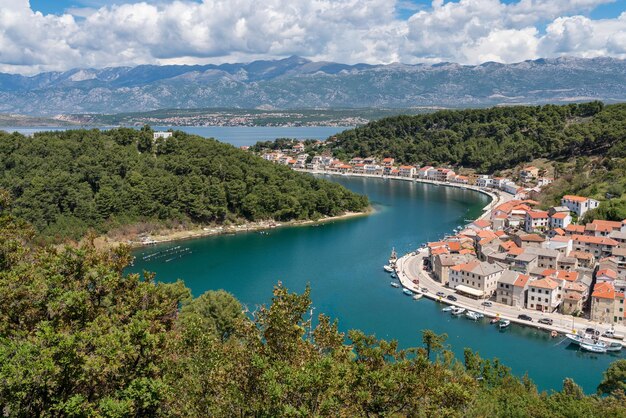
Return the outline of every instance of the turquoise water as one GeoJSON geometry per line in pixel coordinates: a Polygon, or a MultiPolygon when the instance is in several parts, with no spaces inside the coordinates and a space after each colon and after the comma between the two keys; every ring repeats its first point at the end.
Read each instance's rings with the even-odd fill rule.
{"type": "MultiPolygon", "coordinates": [[[[272,140],[276,138],[317,139],[323,140],[350,127],[239,127],[222,127],[216,126],[204,127],[182,126],[175,127],[167,126],[154,126],[153,130],[169,130],[167,129],[179,130],[208,138],[214,138],[238,147],[252,145],[259,141],[272,140]]],[[[4,130],[8,132],[17,132],[27,135],[32,135],[35,133],[45,131],[63,131],[69,128],[29,127],[0,127],[0,130],[4,130]]],[[[85,127],[85,129],[90,129],[90,127],[85,127]]]]}
{"type": "Polygon", "coordinates": [[[341,177],[332,179],[359,193],[367,194],[377,210],[373,215],[314,226],[276,229],[265,234],[253,233],[208,238],[167,244],[138,251],[134,271],[150,270],[157,273],[157,278],[166,282],[182,278],[196,296],[209,289],[224,289],[231,292],[250,308],[270,300],[272,287],[279,280],[292,290],[301,292],[309,282],[312,287],[312,297],[316,314],[322,312],[339,319],[341,330],[360,329],[384,339],[397,339],[403,347],[420,345],[420,330],[427,328],[448,335],[448,343],[461,360],[463,348],[470,347],[486,358],[498,358],[520,376],[527,372],[541,390],[560,389],[564,377],[571,377],[588,392],[593,392],[601,379],[601,374],[617,356],[608,354],[598,355],[579,352],[535,329],[512,326],[503,334],[486,322],[475,323],[464,318],[456,318],[441,312],[441,305],[426,299],[415,301],[390,286],[390,278],[382,269],[393,246],[401,254],[413,250],[423,242],[436,239],[468,219],[476,218],[489,200],[486,196],[467,190],[389,180],[341,177]],[[185,251],[143,261],[143,256],[177,246],[185,251]]]}

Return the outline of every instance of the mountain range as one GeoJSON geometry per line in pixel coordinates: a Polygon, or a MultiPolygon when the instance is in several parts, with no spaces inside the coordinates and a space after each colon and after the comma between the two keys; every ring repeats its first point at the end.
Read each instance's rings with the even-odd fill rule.
{"type": "Polygon", "coordinates": [[[505,104],[563,103],[598,99],[607,102],[626,101],[626,60],[610,58],[569,58],[541,59],[511,64],[489,62],[479,65],[462,65],[453,63],[425,64],[350,65],[331,62],[316,62],[294,56],[287,59],[236,64],[115,67],[100,69],[75,69],[63,72],[47,72],[32,76],[0,73],[0,113],[15,113],[44,116],[57,114],[138,112],[167,108],[208,108],[213,107],[254,109],[335,108],[360,108],[369,107],[404,108],[424,106],[459,107],[475,107],[505,104]]]}

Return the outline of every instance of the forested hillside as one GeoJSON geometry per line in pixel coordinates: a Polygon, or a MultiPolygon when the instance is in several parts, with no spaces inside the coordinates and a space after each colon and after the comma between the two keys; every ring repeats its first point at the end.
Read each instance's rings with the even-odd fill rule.
{"type": "Polygon", "coordinates": [[[53,239],[80,238],[91,228],[101,233],[116,227],[144,220],[168,221],[175,220],[203,224],[276,219],[282,221],[319,218],[341,214],[346,211],[362,211],[369,205],[365,197],[359,196],[336,184],[297,173],[285,167],[274,165],[248,153],[217,141],[176,132],[172,138],[153,140],[153,132],[147,127],[140,131],[122,128],[107,131],[85,130],[40,133],[32,137],[0,132],[0,187],[9,190],[14,200],[13,213],[31,223],[42,236],[53,239]]]}
{"type": "Polygon", "coordinates": [[[338,331],[338,324],[322,314],[315,325],[309,322],[310,301],[308,289],[304,294],[294,294],[278,284],[270,304],[246,316],[239,301],[224,291],[210,291],[193,300],[182,282],[170,284],[156,282],[152,276],[126,275],[122,272],[132,257],[124,246],[109,252],[99,252],[92,247],[56,249],[35,247],[30,241],[28,226],[11,215],[8,194],[0,193],[0,402],[3,416],[124,417],[381,417],[385,416],[446,417],[623,417],[626,413],[626,360],[617,360],[607,371],[597,391],[605,397],[586,396],[574,382],[566,378],[561,392],[540,395],[530,380],[516,378],[502,363],[483,359],[467,349],[463,360],[455,359],[447,347],[445,336],[423,330],[420,348],[400,350],[396,342],[383,341],[354,330],[346,336],[338,331]]]}
{"type": "Polygon", "coordinates": [[[604,155],[614,157],[626,157],[626,104],[605,106],[598,101],[585,104],[501,107],[482,109],[441,111],[429,114],[386,118],[342,133],[329,146],[335,155],[341,158],[376,155],[394,158],[401,163],[418,164],[449,164],[475,168],[482,172],[492,172],[499,169],[510,168],[538,157],[557,158],[566,158],[584,155],[604,155]]]}

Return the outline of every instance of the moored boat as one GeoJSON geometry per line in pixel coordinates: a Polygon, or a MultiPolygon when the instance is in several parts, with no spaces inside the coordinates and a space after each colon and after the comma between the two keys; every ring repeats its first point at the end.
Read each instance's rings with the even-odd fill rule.
{"type": "Polygon", "coordinates": [[[571,334],[567,333],[566,335],[565,333],[566,338],[572,343],[577,345],[581,345],[583,344],[597,346],[601,347],[606,348],[607,345],[603,342],[596,340],[598,339],[586,338],[576,334],[571,334]]]}
{"type": "Polygon", "coordinates": [[[453,315],[457,316],[462,314],[467,310],[464,308],[460,307],[456,307],[451,311],[452,315],[453,315]]]}
{"type": "Polygon", "coordinates": [[[597,344],[594,344],[580,343],[580,347],[582,350],[591,352],[596,353],[605,353],[607,352],[607,348],[597,344]]]}
{"type": "Polygon", "coordinates": [[[499,321],[499,328],[502,329],[506,328],[511,325],[509,324],[512,323],[508,320],[503,320],[499,321]]]}
{"type": "Polygon", "coordinates": [[[391,282],[390,285],[395,288],[399,288],[400,286],[400,284],[396,282],[391,282]]]}
{"type": "Polygon", "coordinates": [[[403,291],[404,294],[408,296],[413,296],[413,292],[411,290],[404,288],[403,291]]]}
{"type": "Polygon", "coordinates": [[[496,318],[492,318],[490,321],[490,324],[495,324],[499,322],[500,320],[499,318],[495,317],[496,318]]]}
{"type": "Polygon", "coordinates": [[[423,296],[423,294],[421,293],[416,293],[413,297],[414,300],[418,300],[422,298],[423,296]]]}
{"type": "Polygon", "coordinates": [[[467,311],[465,314],[466,318],[476,321],[476,320],[480,319],[479,315],[475,312],[471,311],[467,311]]]}
{"type": "Polygon", "coordinates": [[[390,265],[395,265],[395,264],[397,260],[397,254],[394,247],[393,249],[392,247],[392,251],[390,257],[388,261],[390,265]]]}
{"type": "Polygon", "coordinates": [[[397,278],[397,275],[395,273],[391,273],[390,277],[395,278],[393,279],[397,278]]]}
{"type": "Polygon", "coordinates": [[[442,309],[442,312],[450,312],[455,308],[452,306],[447,306],[442,309]]]}
{"type": "Polygon", "coordinates": [[[391,273],[395,272],[393,267],[389,265],[385,265],[384,267],[383,265],[383,268],[386,272],[391,273]]]}
{"type": "Polygon", "coordinates": [[[620,343],[615,342],[611,342],[606,348],[607,351],[614,352],[618,352],[622,350],[622,344],[620,343]]]}

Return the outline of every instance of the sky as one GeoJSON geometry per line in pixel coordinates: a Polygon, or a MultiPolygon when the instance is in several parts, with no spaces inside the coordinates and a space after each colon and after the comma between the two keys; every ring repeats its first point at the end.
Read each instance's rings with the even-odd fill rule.
{"type": "Polygon", "coordinates": [[[147,64],[198,64],[253,61],[259,59],[275,59],[296,55],[310,59],[350,63],[419,63],[456,62],[463,64],[479,64],[490,60],[505,63],[561,56],[626,58],[626,0],[272,0],[0,0],[0,71],[27,75],[45,71],[61,71],[73,68],[98,68],[147,64]]]}

